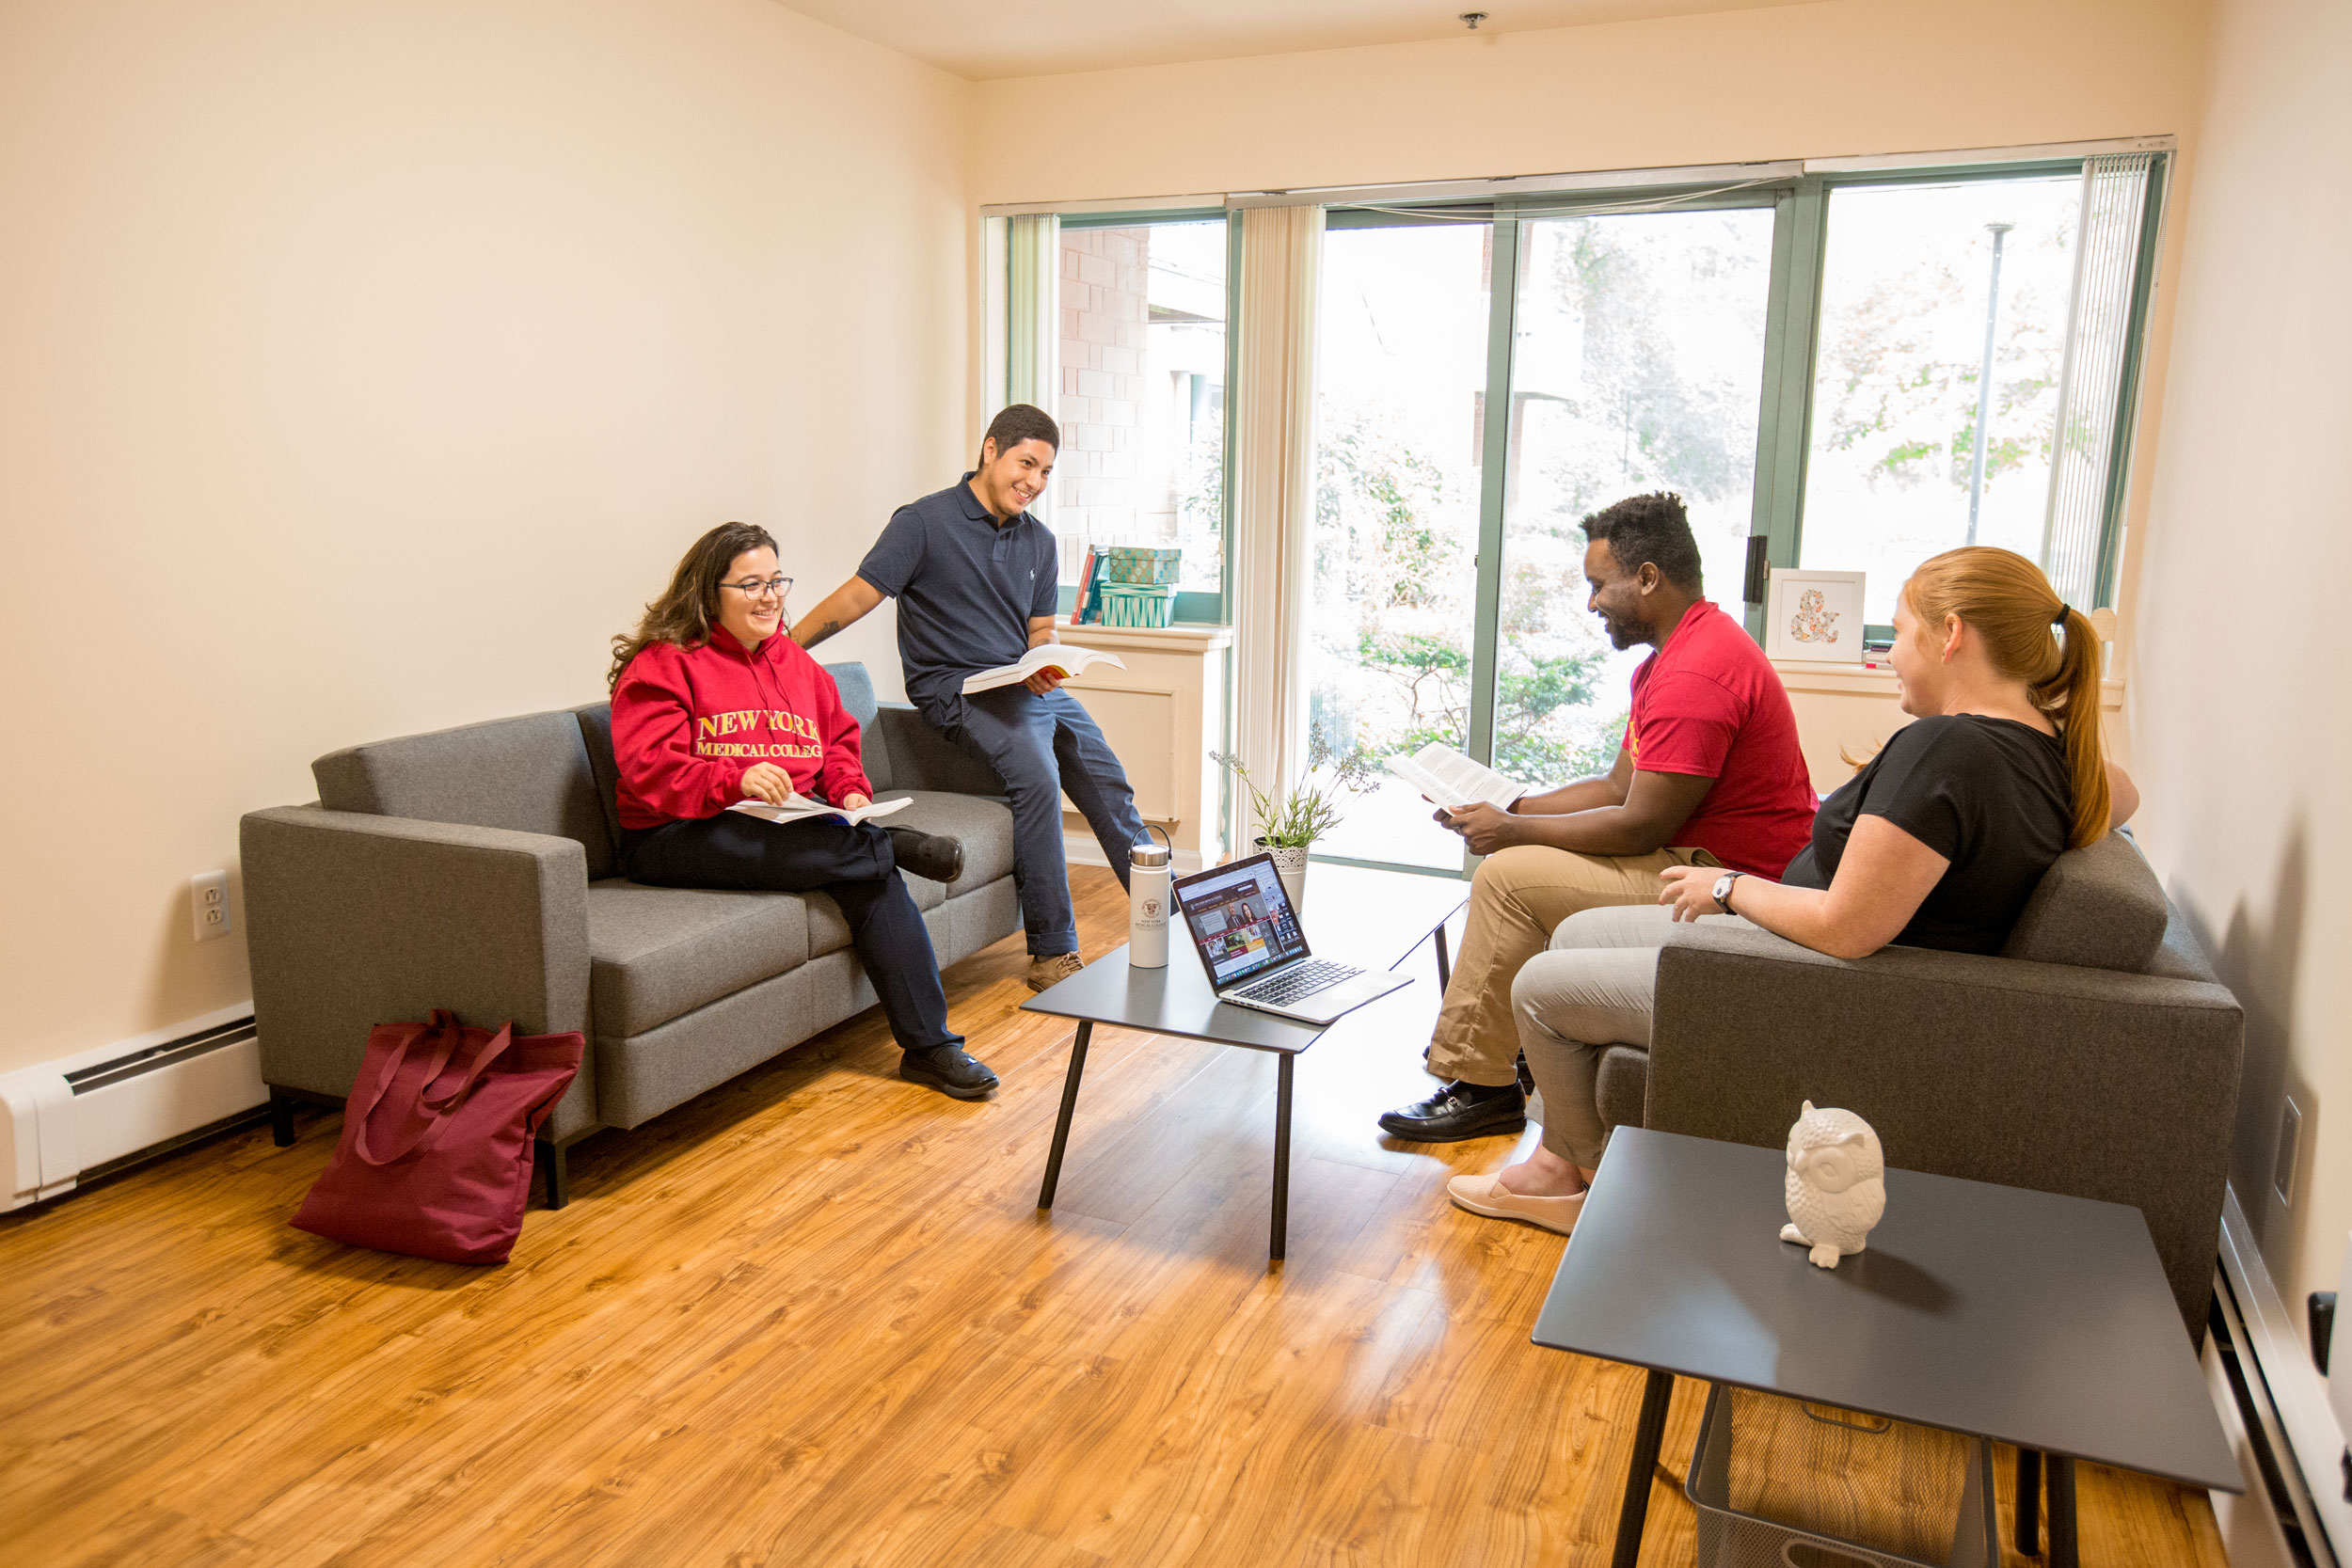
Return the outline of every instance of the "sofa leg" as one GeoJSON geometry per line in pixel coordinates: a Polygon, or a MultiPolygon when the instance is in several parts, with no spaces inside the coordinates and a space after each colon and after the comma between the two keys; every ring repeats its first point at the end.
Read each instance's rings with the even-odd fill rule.
{"type": "Polygon", "coordinates": [[[568,1199],[564,1149],[548,1139],[535,1140],[536,1162],[545,1181],[547,1207],[550,1210],[559,1210],[566,1206],[568,1199]]]}
{"type": "Polygon", "coordinates": [[[294,1101],[275,1088],[271,1088],[269,1100],[269,1112],[275,1148],[292,1147],[296,1141],[294,1121],[294,1101]]]}

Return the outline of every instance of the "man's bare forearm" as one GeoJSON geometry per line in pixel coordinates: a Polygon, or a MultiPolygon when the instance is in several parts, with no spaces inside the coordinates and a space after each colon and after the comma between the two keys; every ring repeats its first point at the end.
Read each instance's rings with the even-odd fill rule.
{"type": "Polygon", "coordinates": [[[1523,796],[1512,808],[1517,814],[1554,816],[1583,813],[1598,808],[1623,805],[1626,794],[1614,779],[1601,777],[1582,780],[1549,791],[1523,796]]]}
{"type": "Polygon", "coordinates": [[[829,595],[790,629],[790,638],[805,650],[818,644],[859,620],[880,603],[882,595],[860,578],[854,576],[829,595]]]}
{"type": "Polygon", "coordinates": [[[1620,804],[1612,803],[1563,814],[1513,815],[1509,832],[1518,843],[1548,847],[1587,854],[1615,856],[1650,854],[1663,847],[1672,829],[1661,831],[1658,824],[1631,812],[1620,804]]]}

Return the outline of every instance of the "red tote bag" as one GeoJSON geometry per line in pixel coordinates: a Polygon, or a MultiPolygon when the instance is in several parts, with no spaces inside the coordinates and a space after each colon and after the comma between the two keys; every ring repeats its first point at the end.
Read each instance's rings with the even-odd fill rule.
{"type": "Polygon", "coordinates": [[[430,1022],[378,1025],[373,1030],[333,1157],[290,1224],[324,1237],[367,1247],[453,1262],[487,1263],[506,1261],[517,1237],[531,1185],[533,1137],[578,1072],[586,1042],[579,1032],[517,1038],[509,1023],[496,1032],[462,1026],[452,1013],[437,1009],[430,1022]]]}

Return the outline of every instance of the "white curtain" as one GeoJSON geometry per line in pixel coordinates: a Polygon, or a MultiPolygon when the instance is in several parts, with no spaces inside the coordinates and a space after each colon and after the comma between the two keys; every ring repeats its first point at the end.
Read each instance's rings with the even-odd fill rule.
{"type": "MultiPolygon", "coordinates": [[[[1232,601],[1229,609],[1235,633],[1236,750],[1259,786],[1270,793],[1294,782],[1304,767],[1306,628],[1313,510],[1316,299],[1324,215],[1319,206],[1286,206],[1242,209],[1236,384],[1230,412],[1232,451],[1232,601]]],[[[1239,807],[1234,843],[1245,846],[1252,832],[1245,812],[1239,807]]]]}
{"type": "Polygon", "coordinates": [[[1007,278],[1005,404],[1027,403],[1053,414],[1057,401],[1059,249],[1057,215],[1050,214],[1020,214],[1010,218],[1007,278]]]}
{"type": "Polygon", "coordinates": [[[2042,555],[2053,585],[2066,601],[2088,611],[2097,601],[2101,548],[2119,420],[2128,416],[2122,404],[2141,234],[2153,154],[2137,153],[2087,158],[2084,166],[2075,268],[2042,555]]]}

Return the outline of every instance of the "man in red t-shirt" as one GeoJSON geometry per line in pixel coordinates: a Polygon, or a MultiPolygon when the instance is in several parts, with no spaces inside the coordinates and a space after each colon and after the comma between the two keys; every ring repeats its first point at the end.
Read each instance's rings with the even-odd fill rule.
{"type": "Polygon", "coordinates": [[[1657,650],[1635,673],[1628,730],[1611,773],[1520,799],[1509,812],[1483,804],[1438,816],[1480,854],[1464,937],[1426,1058],[1431,1071],[1445,1081],[1432,1097],[1380,1117],[1382,1130],[1411,1142],[1447,1142],[1521,1131],[1526,1111],[1510,1003],[1514,977],[1568,915],[1585,908],[1656,902],[1664,867],[1687,864],[1720,865],[1774,879],[1808,841],[1817,804],[1781,680],[1740,624],[1703,596],[1700,555],[1678,496],[1659,493],[1623,500],[1584,519],[1590,604],[1619,649],[1645,642],[1657,650]]]}

